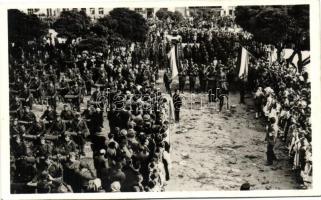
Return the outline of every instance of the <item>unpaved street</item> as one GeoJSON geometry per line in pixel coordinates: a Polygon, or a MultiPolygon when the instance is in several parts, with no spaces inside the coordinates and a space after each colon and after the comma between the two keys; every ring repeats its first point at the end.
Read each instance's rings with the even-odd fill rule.
{"type": "Polygon", "coordinates": [[[166,187],[166,191],[198,191],[221,190],[238,190],[242,184],[247,181],[251,184],[251,189],[293,189],[296,187],[288,161],[284,145],[279,142],[276,146],[276,154],[279,161],[272,166],[265,166],[266,157],[265,153],[266,149],[266,144],[264,143],[265,133],[264,128],[259,120],[254,119],[255,114],[251,107],[251,98],[246,99],[247,105],[238,105],[239,94],[230,94],[230,105],[236,105],[236,109],[235,113],[229,113],[224,110],[221,114],[214,108],[208,108],[206,95],[204,95],[201,108],[199,100],[190,100],[190,94],[186,93],[184,95],[186,101],[181,116],[181,121],[179,125],[175,125],[172,129],[171,138],[171,156],[172,164],[171,179],[166,187]],[[192,109],[188,109],[191,101],[196,103],[192,109]]]}

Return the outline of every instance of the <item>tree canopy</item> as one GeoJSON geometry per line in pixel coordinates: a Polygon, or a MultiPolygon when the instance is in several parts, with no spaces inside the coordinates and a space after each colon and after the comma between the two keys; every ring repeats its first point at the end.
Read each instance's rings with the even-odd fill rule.
{"type": "Polygon", "coordinates": [[[268,44],[272,44],[278,47],[282,48],[286,46],[291,46],[293,43],[297,49],[304,50],[309,50],[309,6],[305,5],[296,5],[292,6],[256,6],[244,7],[240,6],[236,7],[235,13],[236,17],[235,19],[236,23],[240,25],[244,30],[249,32],[253,34],[255,40],[268,44]]]}
{"type": "Polygon", "coordinates": [[[36,15],[28,15],[16,9],[9,9],[8,12],[8,32],[9,42],[14,42],[18,44],[18,45],[25,44],[29,41],[32,40],[40,38],[45,34],[48,28],[46,24],[41,21],[36,15]]]}
{"type": "Polygon", "coordinates": [[[160,9],[161,10],[159,10],[155,13],[156,17],[160,20],[167,20],[165,19],[169,18],[174,21],[177,22],[179,22],[183,20],[183,14],[178,11],[173,11],[175,12],[169,11],[168,11],[160,9]]]}
{"type": "Polygon", "coordinates": [[[99,52],[104,52],[108,47],[108,43],[106,39],[105,38],[97,37],[89,37],[89,38],[82,40],[78,45],[78,50],[83,51],[83,50],[87,50],[99,52]]]}
{"type": "Polygon", "coordinates": [[[58,19],[54,22],[53,27],[59,34],[61,36],[65,36],[69,38],[73,38],[80,37],[84,35],[88,32],[90,24],[90,19],[86,14],[85,12],[81,11],[80,12],[74,11],[62,11],[58,19]]]}
{"type": "Polygon", "coordinates": [[[134,11],[130,10],[126,8],[115,8],[106,16],[98,20],[98,23],[102,25],[111,31],[122,36],[125,39],[136,42],[144,42],[147,36],[148,30],[148,26],[146,21],[144,17],[134,11]]]}
{"type": "MultiPolygon", "coordinates": [[[[284,48],[293,48],[294,50],[293,54],[288,61],[291,61],[295,54],[301,55],[301,51],[310,49],[309,16],[309,5],[294,5],[292,6],[249,6],[245,7],[241,6],[236,7],[235,14],[236,16],[235,21],[246,31],[252,33],[255,40],[267,44],[272,44],[277,48],[279,53],[284,48]]],[[[304,64],[302,60],[299,59],[298,65],[300,70],[304,64]]]]}

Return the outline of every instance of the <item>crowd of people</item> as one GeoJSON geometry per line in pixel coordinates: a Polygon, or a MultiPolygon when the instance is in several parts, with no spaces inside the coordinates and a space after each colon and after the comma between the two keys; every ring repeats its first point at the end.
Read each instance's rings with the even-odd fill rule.
{"type": "MultiPolygon", "coordinates": [[[[13,193],[86,192],[125,192],[164,191],[164,185],[170,178],[170,152],[169,129],[171,110],[171,101],[157,86],[156,82],[159,78],[159,69],[167,68],[164,78],[166,88],[171,97],[171,75],[166,55],[172,44],[167,39],[167,35],[180,35],[178,72],[179,86],[173,97],[179,108],[182,104],[178,91],[186,92],[185,83],[188,76],[190,92],[209,92],[209,101],[217,101],[217,88],[228,95],[229,84],[235,82],[237,58],[241,44],[261,56],[267,53],[265,46],[252,40],[247,33],[237,31],[230,17],[219,21],[211,20],[198,21],[184,20],[176,25],[165,21],[151,23],[148,40],[144,43],[136,43],[131,46],[119,46],[112,44],[105,52],[79,51],[74,44],[55,44],[38,42],[21,47],[10,45],[9,53],[10,105],[11,189],[13,193]],[[41,112],[36,111],[35,105],[44,107],[41,112]],[[201,87],[196,88],[197,76],[201,87]]],[[[312,170],[311,149],[310,98],[310,86],[307,80],[307,73],[298,73],[282,64],[269,65],[263,59],[250,66],[250,91],[256,89],[255,97],[257,117],[262,116],[268,121],[266,141],[268,141],[267,156],[269,166],[276,159],[273,150],[278,137],[289,146],[289,152],[299,183],[303,184],[302,173],[311,175],[312,170]]],[[[179,109],[175,109],[175,120],[179,122],[179,109]]],[[[224,105],[220,98],[220,108],[224,105]]]]}
{"type": "Polygon", "coordinates": [[[122,47],[116,47],[104,54],[86,51],[80,52],[72,45],[33,44],[24,49],[14,47],[10,47],[10,111],[11,173],[12,193],[32,193],[65,192],[114,192],[125,191],[129,192],[156,191],[162,191],[164,184],[169,178],[169,151],[170,147],[169,138],[169,102],[155,83],[157,72],[146,58],[135,56],[135,51],[131,52],[122,47]],[[44,105],[43,113],[39,115],[35,105],[44,105]],[[106,133],[105,112],[108,119],[110,132],[106,133]],[[87,144],[91,144],[89,149],[87,144]]]}
{"type": "Polygon", "coordinates": [[[296,179],[301,188],[306,188],[310,181],[312,173],[312,148],[311,143],[312,139],[311,126],[311,89],[307,70],[300,73],[293,67],[287,67],[285,63],[274,63],[272,66],[267,62],[261,60],[252,66],[252,72],[256,78],[254,84],[257,89],[255,93],[256,118],[262,117],[267,123],[266,129],[267,153],[267,165],[271,165],[278,159],[274,152],[275,145],[279,142],[288,147],[288,152],[290,163],[293,167],[296,179]]]}

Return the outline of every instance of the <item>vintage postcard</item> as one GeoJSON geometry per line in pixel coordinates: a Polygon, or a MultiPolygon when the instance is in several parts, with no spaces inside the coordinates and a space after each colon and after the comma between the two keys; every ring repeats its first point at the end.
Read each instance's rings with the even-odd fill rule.
{"type": "Polygon", "coordinates": [[[6,199],[162,198],[173,198],[297,196],[312,196],[321,195],[320,180],[320,96],[320,6],[318,0],[278,1],[161,1],[128,1],[72,2],[56,1],[1,4],[1,95],[1,198],[6,199]]]}

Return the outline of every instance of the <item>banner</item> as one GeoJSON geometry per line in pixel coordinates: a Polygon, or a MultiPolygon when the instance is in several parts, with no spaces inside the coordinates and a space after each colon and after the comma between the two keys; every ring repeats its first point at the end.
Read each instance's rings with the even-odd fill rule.
{"type": "Polygon", "coordinates": [[[249,57],[249,53],[243,46],[242,48],[240,64],[240,68],[238,76],[239,78],[247,80],[248,73],[249,57]]]}
{"type": "Polygon", "coordinates": [[[172,74],[172,79],[178,75],[177,63],[175,50],[175,46],[173,46],[167,55],[170,62],[170,66],[172,74]]]}

